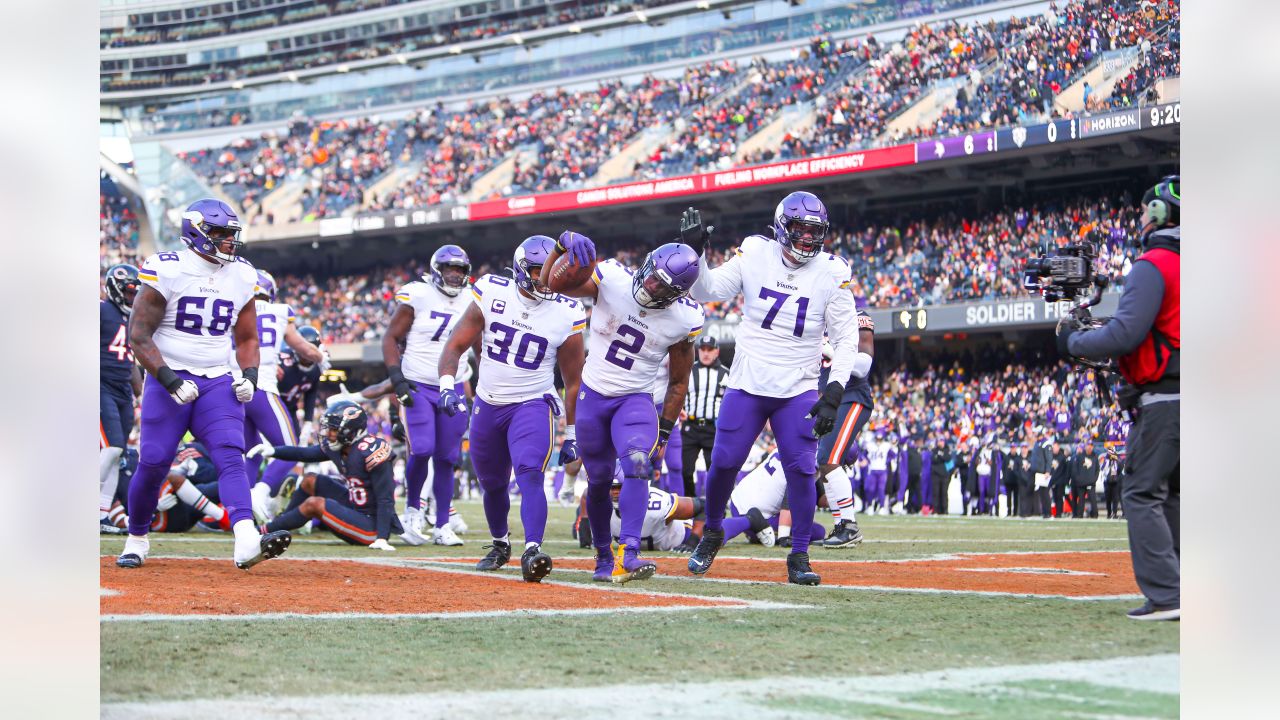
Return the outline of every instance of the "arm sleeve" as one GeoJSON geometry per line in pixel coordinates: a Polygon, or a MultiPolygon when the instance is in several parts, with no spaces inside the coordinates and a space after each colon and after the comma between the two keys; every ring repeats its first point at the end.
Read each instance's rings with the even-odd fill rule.
{"type": "Polygon", "coordinates": [[[311,422],[314,418],[314,414],[318,399],[319,380],[317,380],[303,397],[303,409],[304,421],[311,422]]]}
{"type": "Polygon", "coordinates": [[[392,475],[392,463],[385,461],[377,465],[369,472],[371,489],[374,495],[376,504],[375,513],[375,531],[378,539],[388,539],[391,532],[392,519],[395,515],[394,486],[392,475]]]}
{"type": "Polygon", "coordinates": [[[1098,359],[1122,356],[1136,349],[1151,329],[1161,306],[1164,292],[1164,281],[1157,268],[1149,261],[1136,262],[1126,281],[1126,288],[1119,301],[1115,316],[1102,327],[1095,330],[1077,332],[1071,336],[1069,346],[1071,353],[1079,358],[1098,359]]]}
{"type": "Polygon", "coordinates": [[[858,351],[858,325],[856,304],[852,293],[846,289],[837,289],[825,308],[825,318],[828,336],[834,350],[831,368],[828,377],[830,381],[848,385],[858,351]]]}
{"type": "Polygon", "coordinates": [[[278,459],[299,462],[322,462],[328,460],[322,448],[318,445],[312,446],[279,446],[275,448],[274,459],[278,459]]]}
{"type": "Polygon", "coordinates": [[[700,302],[730,300],[742,291],[742,256],[740,252],[715,269],[710,269],[704,256],[699,258],[699,275],[690,292],[691,297],[700,302]]]}

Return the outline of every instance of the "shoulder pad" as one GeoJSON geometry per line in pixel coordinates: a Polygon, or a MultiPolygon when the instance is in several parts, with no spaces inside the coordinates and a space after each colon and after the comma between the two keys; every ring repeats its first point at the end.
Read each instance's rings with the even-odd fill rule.
{"type": "Polygon", "coordinates": [[[874,322],[870,315],[864,310],[860,309],[857,313],[858,325],[859,330],[868,330],[874,333],[875,327],[874,322]]]}
{"type": "Polygon", "coordinates": [[[774,242],[774,241],[762,235],[754,234],[743,239],[738,248],[737,254],[742,255],[765,246],[774,242]]]}
{"type": "Polygon", "coordinates": [[[357,443],[357,449],[364,454],[364,463],[366,470],[371,471],[391,458],[391,447],[383,438],[373,435],[367,435],[357,443]]]}
{"type": "Polygon", "coordinates": [[[396,290],[395,301],[404,304],[410,304],[415,296],[417,288],[413,285],[415,284],[411,282],[396,290]]]}

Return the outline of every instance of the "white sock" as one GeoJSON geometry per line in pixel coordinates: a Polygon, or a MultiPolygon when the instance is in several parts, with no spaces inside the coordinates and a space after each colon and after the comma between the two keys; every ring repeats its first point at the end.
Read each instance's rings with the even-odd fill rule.
{"type": "Polygon", "coordinates": [[[252,520],[244,519],[233,524],[232,529],[235,539],[234,543],[235,549],[234,553],[235,559],[246,560],[257,555],[260,551],[260,545],[261,533],[252,520]]]}
{"type": "Polygon", "coordinates": [[[146,536],[135,536],[131,534],[127,536],[121,555],[131,554],[135,554],[142,558],[146,557],[149,551],[149,538],[146,536]]]}
{"type": "Polygon", "coordinates": [[[837,465],[833,470],[829,471],[823,479],[826,497],[834,518],[837,523],[843,519],[853,520],[853,494],[851,481],[845,468],[837,465]]]}
{"type": "Polygon", "coordinates": [[[496,537],[493,538],[494,542],[499,542],[510,545],[509,534],[507,534],[500,538],[496,537]]]}
{"type": "Polygon", "coordinates": [[[100,518],[107,517],[117,489],[120,469],[119,460],[123,453],[121,448],[113,447],[101,448],[100,455],[100,518]]]}
{"type": "Polygon", "coordinates": [[[533,542],[526,542],[525,545],[525,550],[527,550],[532,547],[535,548],[540,546],[539,543],[533,542]]]}
{"type": "Polygon", "coordinates": [[[780,524],[777,531],[777,538],[779,539],[791,536],[791,525],[784,525],[780,524]]]}
{"type": "Polygon", "coordinates": [[[225,513],[224,509],[207,498],[196,486],[193,482],[187,481],[180,486],[175,493],[179,500],[199,511],[204,513],[208,517],[216,521],[221,520],[225,513]]]}

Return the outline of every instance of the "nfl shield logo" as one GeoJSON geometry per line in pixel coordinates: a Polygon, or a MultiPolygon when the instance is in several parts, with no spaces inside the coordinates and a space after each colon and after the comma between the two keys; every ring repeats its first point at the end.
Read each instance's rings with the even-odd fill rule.
{"type": "Polygon", "coordinates": [[[1027,130],[1023,127],[1015,127],[1012,132],[1012,136],[1016,146],[1021,148],[1025,142],[1027,137],[1027,130]]]}
{"type": "Polygon", "coordinates": [[[526,312],[522,312],[521,316],[523,320],[524,319],[528,319],[530,313],[526,312]]]}

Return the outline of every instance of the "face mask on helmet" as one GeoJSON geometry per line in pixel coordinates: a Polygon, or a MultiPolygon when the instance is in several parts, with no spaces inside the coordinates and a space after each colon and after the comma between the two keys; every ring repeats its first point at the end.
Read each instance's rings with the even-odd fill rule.
{"type": "Polygon", "coordinates": [[[467,284],[469,265],[451,262],[436,264],[433,269],[432,280],[436,287],[449,296],[457,296],[467,284]]]}
{"type": "Polygon", "coordinates": [[[183,215],[184,223],[184,238],[194,250],[202,255],[223,263],[236,261],[236,255],[244,244],[240,239],[241,229],[238,220],[231,218],[227,225],[215,224],[205,219],[204,214],[197,210],[189,210],[183,215]]]}
{"type": "Polygon", "coordinates": [[[126,315],[130,314],[132,305],[140,288],[140,283],[137,269],[130,265],[117,265],[108,270],[106,282],[107,297],[126,315]]]}
{"type": "Polygon", "coordinates": [[[669,275],[666,271],[655,267],[651,256],[646,261],[640,271],[635,274],[633,281],[633,294],[638,304],[644,307],[652,309],[659,309],[668,307],[683,295],[685,291],[673,285],[669,275]]]}
{"type": "Polygon", "coordinates": [[[823,249],[827,228],[827,223],[811,221],[798,218],[785,218],[783,222],[784,237],[783,242],[797,259],[806,260],[816,256],[823,249]]]}
{"type": "Polygon", "coordinates": [[[324,416],[321,440],[323,445],[329,448],[340,450],[356,442],[367,433],[367,419],[363,410],[356,404],[349,402],[343,402],[329,409],[324,416]]]}
{"type": "Polygon", "coordinates": [[[537,299],[546,300],[554,299],[556,294],[542,284],[540,278],[543,267],[541,264],[532,264],[526,256],[524,247],[518,247],[514,255],[514,274],[517,287],[537,299]]]}

